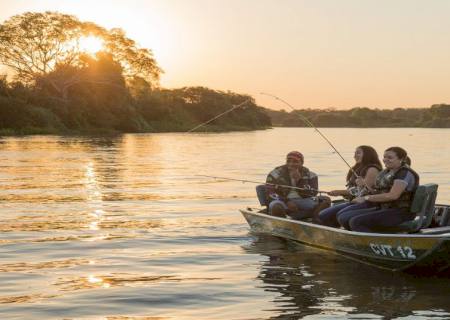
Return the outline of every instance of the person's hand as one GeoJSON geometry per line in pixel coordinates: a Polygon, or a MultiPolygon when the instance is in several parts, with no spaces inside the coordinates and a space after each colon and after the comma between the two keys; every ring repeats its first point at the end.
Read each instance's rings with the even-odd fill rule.
{"type": "Polygon", "coordinates": [[[327,192],[328,195],[333,196],[338,196],[342,195],[340,191],[338,190],[334,190],[327,192]]]}
{"type": "Polygon", "coordinates": [[[298,169],[299,168],[291,170],[289,172],[290,177],[294,179],[296,180],[294,181],[298,181],[301,177],[301,175],[298,169]]]}
{"type": "Polygon", "coordinates": [[[365,183],[364,178],[360,177],[358,177],[355,182],[357,186],[361,187],[365,186],[365,183]]]}
{"type": "Polygon", "coordinates": [[[351,202],[353,203],[360,204],[365,202],[366,200],[365,201],[364,197],[358,197],[354,198],[351,202]]]}

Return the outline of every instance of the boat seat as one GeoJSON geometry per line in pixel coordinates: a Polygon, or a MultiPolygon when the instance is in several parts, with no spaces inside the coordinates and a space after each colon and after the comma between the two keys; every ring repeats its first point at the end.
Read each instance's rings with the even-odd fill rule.
{"type": "Polygon", "coordinates": [[[444,226],[440,227],[430,228],[421,229],[419,232],[419,233],[424,234],[444,234],[449,233],[450,235],[450,226],[444,226]]]}
{"type": "Polygon", "coordinates": [[[439,226],[450,226],[450,206],[445,205],[441,205],[437,204],[435,207],[436,212],[436,216],[438,217],[439,226]]]}
{"type": "Polygon", "coordinates": [[[403,232],[414,233],[419,231],[420,229],[430,227],[435,211],[435,202],[437,194],[438,185],[430,183],[431,184],[420,185],[417,189],[414,196],[411,207],[411,212],[416,213],[416,217],[414,220],[405,222],[395,227],[390,227],[382,231],[395,232],[403,232]]]}

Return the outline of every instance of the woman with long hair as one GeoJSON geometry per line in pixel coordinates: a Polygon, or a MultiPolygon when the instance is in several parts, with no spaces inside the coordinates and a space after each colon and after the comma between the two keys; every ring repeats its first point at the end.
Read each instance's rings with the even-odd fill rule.
{"type": "Polygon", "coordinates": [[[358,209],[352,211],[356,213],[349,221],[349,226],[350,230],[362,232],[375,232],[381,228],[394,227],[404,222],[412,220],[416,217],[410,210],[414,194],[419,184],[419,176],[410,166],[411,162],[405,150],[399,147],[391,147],[385,150],[383,160],[385,168],[376,178],[374,194],[357,197],[351,201],[359,205],[367,204],[371,206],[375,206],[375,210],[368,212],[362,212],[358,213],[358,209]]]}
{"type": "MultiPolygon", "coordinates": [[[[343,190],[335,190],[328,192],[328,195],[335,196],[342,196],[349,200],[351,200],[357,196],[363,194],[367,194],[371,192],[375,183],[375,178],[381,170],[382,166],[377,153],[375,149],[370,146],[363,145],[356,148],[354,156],[355,164],[349,171],[346,178],[347,183],[346,185],[347,189],[343,190]]],[[[340,225],[338,218],[344,212],[351,209],[366,209],[366,204],[356,204],[349,201],[323,210],[319,213],[319,219],[323,225],[335,227],[339,227],[340,225]]]]}

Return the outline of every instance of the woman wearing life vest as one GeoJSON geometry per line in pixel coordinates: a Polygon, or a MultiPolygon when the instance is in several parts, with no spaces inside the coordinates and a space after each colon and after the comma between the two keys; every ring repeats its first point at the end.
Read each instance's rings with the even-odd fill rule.
{"type": "MultiPolygon", "coordinates": [[[[328,192],[328,195],[335,196],[342,196],[349,200],[351,200],[357,196],[369,194],[373,189],[376,177],[382,169],[382,166],[377,153],[375,149],[370,146],[363,145],[356,148],[354,158],[356,163],[348,173],[346,179],[347,183],[346,185],[347,189],[343,190],[335,190],[328,192]]],[[[338,205],[335,205],[320,212],[319,215],[320,222],[324,225],[335,227],[340,227],[338,220],[341,215],[347,211],[351,210],[367,208],[367,203],[356,204],[349,201],[338,205]]]]}
{"type": "Polygon", "coordinates": [[[350,229],[354,231],[365,232],[374,232],[378,229],[386,227],[394,227],[404,222],[415,219],[415,213],[410,212],[410,208],[414,194],[419,184],[419,175],[413,170],[409,166],[411,162],[405,150],[399,147],[389,147],[384,153],[383,161],[386,168],[377,176],[375,184],[375,194],[355,198],[351,202],[361,204],[368,203],[376,206],[375,210],[357,215],[350,219],[349,224],[350,229]]]}

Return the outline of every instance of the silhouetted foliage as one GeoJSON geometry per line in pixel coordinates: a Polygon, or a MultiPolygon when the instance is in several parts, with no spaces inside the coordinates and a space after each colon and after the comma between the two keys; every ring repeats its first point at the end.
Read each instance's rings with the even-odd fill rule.
{"type": "Polygon", "coordinates": [[[207,121],[241,103],[248,99],[251,99],[245,105],[226,114],[204,127],[200,131],[244,130],[248,130],[266,128],[271,126],[271,120],[261,107],[257,107],[253,99],[245,95],[241,95],[231,92],[217,91],[202,87],[187,87],[179,89],[171,90],[163,89],[155,91],[142,96],[137,100],[139,112],[150,125],[153,128],[159,131],[188,130],[199,124],[207,121]]]}
{"type": "Polygon", "coordinates": [[[309,119],[318,126],[341,127],[450,127],[450,105],[439,104],[427,109],[403,109],[385,110],[362,108],[340,111],[331,109],[323,110],[274,111],[257,106],[250,96],[227,91],[219,91],[201,87],[187,87],[169,90],[157,86],[161,71],[148,48],[140,48],[119,29],[108,30],[90,22],[81,22],[76,17],[55,12],[26,13],[12,17],[0,25],[0,62],[13,70],[12,81],[7,81],[6,77],[0,75],[0,134],[57,133],[153,132],[162,131],[186,131],[223,113],[228,112],[199,130],[200,131],[251,130],[271,127],[272,123],[279,126],[306,126],[296,112],[309,119]],[[89,35],[104,39],[104,49],[92,55],[82,51],[79,45],[80,37],[89,35]],[[229,112],[232,107],[248,100],[246,104],[229,112]]]}
{"type": "Polygon", "coordinates": [[[450,128],[450,105],[442,104],[430,106],[432,108],[412,108],[408,109],[402,108],[398,108],[391,110],[386,110],[363,108],[358,107],[348,110],[318,110],[308,109],[293,111],[289,113],[283,110],[279,111],[267,110],[274,126],[295,127],[305,127],[307,126],[296,113],[299,113],[307,118],[315,125],[319,127],[431,127],[450,128]]]}
{"type": "MultiPolygon", "coordinates": [[[[119,29],[107,30],[91,22],[82,22],[73,16],[55,12],[35,13],[28,12],[10,18],[0,25],[0,62],[12,69],[14,81],[8,83],[5,77],[0,77],[0,129],[2,133],[111,132],[185,131],[227,110],[250,97],[229,92],[216,91],[205,88],[186,88],[171,90],[158,88],[160,70],[149,49],[140,48],[119,29]],[[94,36],[103,40],[105,48],[92,56],[80,49],[80,39],[84,36],[94,36]]],[[[201,130],[246,130],[271,127],[270,119],[252,100],[246,107],[237,109],[207,126],[201,130]]]]}
{"type": "MultiPolygon", "coordinates": [[[[80,40],[87,36],[93,36],[103,40],[105,52],[110,54],[122,67],[126,78],[139,76],[153,86],[157,85],[161,71],[155,60],[151,51],[145,48],[139,48],[133,39],[127,38],[123,30],[117,28],[108,30],[90,22],[83,22],[74,16],[55,12],[36,13],[29,12],[13,16],[0,25],[0,62],[14,70],[16,79],[22,82],[31,83],[38,77],[44,76],[54,71],[58,68],[80,67],[85,64],[84,53],[80,47],[80,40]]],[[[57,81],[51,85],[58,86],[57,81]]]]}

